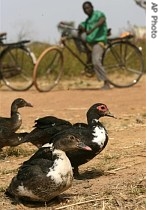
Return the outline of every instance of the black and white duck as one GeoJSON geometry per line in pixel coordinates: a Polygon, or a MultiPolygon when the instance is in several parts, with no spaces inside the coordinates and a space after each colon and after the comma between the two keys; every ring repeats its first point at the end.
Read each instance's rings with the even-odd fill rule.
{"type": "Polygon", "coordinates": [[[87,112],[87,124],[85,123],[77,123],[72,126],[74,127],[62,131],[58,134],[63,133],[70,134],[74,133],[78,133],[80,136],[81,141],[82,141],[92,149],[90,152],[82,151],[78,150],[72,151],[67,151],[66,153],[71,162],[73,169],[74,175],[75,177],[79,177],[79,166],[86,163],[91,160],[101,152],[106,146],[108,142],[108,134],[107,130],[104,126],[99,120],[102,117],[106,117],[104,116],[116,118],[113,114],[112,115],[106,105],[101,103],[97,103],[92,106],[91,106],[87,112]]]}
{"type": "Polygon", "coordinates": [[[86,150],[90,152],[91,148],[86,145],[79,139],[79,135],[64,134],[55,136],[54,140],[51,144],[47,143],[40,148],[38,150],[29,160],[25,161],[19,169],[17,175],[12,179],[10,184],[6,191],[6,195],[13,198],[17,201],[22,202],[49,202],[66,190],[71,187],[73,179],[73,172],[71,164],[65,152],[70,151],[75,149],[86,150]]]}
{"type": "Polygon", "coordinates": [[[30,103],[26,101],[22,98],[18,98],[14,100],[11,105],[11,111],[10,118],[6,117],[0,117],[0,127],[2,126],[6,128],[10,129],[10,131],[14,132],[18,130],[20,127],[22,123],[22,120],[21,115],[18,111],[19,108],[26,107],[33,107],[30,103]]]}
{"type": "Polygon", "coordinates": [[[0,126],[0,149],[1,151],[3,147],[7,146],[14,147],[19,145],[25,142],[25,141],[24,137],[28,134],[27,132],[17,133],[14,132],[7,128],[3,126],[0,126]]]}
{"type": "Polygon", "coordinates": [[[87,115],[87,123],[76,123],[72,125],[70,122],[60,119],[52,117],[49,119],[48,117],[42,118],[36,122],[38,122],[37,128],[27,135],[26,136],[27,141],[31,142],[36,145],[36,144],[40,146],[44,143],[50,142],[50,139],[54,140],[54,135],[64,135],[76,133],[80,135],[80,139],[87,145],[92,148],[92,152],[81,151],[79,150],[75,151],[67,152],[67,155],[69,158],[73,167],[74,174],[75,178],[79,176],[79,172],[78,169],[79,165],[85,164],[87,162],[92,159],[97,155],[104,149],[108,142],[108,134],[106,129],[103,125],[99,120],[102,117],[109,116],[107,117],[112,117],[116,118],[110,112],[106,105],[101,103],[97,103],[93,105],[92,105],[87,112],[86,117],[87,115]],[[45,129],[42,129],[44,125],[45,129]],[[40,126],[41,124],[41,130],[40,128],[39,124],[40,126]],[[64,127],[61,125],[65,125],[64,127]]]}

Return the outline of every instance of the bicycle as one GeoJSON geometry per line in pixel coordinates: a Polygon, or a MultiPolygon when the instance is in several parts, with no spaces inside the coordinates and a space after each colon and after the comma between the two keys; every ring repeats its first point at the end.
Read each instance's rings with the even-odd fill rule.
{"type": "Polygon", "coordinates": [[[18,91],[24,91],[29,89],[33,84],[33,69],[36,62],[36,60],[35,56],[26,45],[26,44],[30,42],[29,40],[25,40],[13,43],[4,43],[5,38],[6,40],[7,33],[0,33],[0,80],[8,87],[13,90],[18,91]]]}
{"type": "MultiPolygon", "coordinates": [[[[105,47],[104,53],[102,58],[102,62],[106,72],[107,72],[107,78],[110,84],[111,84],[115,87],[121,88],[130,87],[136,84],[140,79],[143,74],[144,67],[144,63],[142,54],[141,49],[136,46],[130,41],[133,35],[128,35],[124,37],[109,38],[111,30],[110,28],[108,36],[108,44],[106,49],[105,47]]],[[[34,68],[33,75],[34,84],[37,90],[41,92],[47,92],[54,88],[59,82],[61,78],[63,71],[64,60],[63,49],[67,49],[78,61],[82,63],[87,76],[93,76],[94,72],[93,69],[92,64],[87,63],[79,57],[79,55],[75,53],[67,43],[67,39],[74,39],[77,48],[82,48],[82,40],[75,40],[71,35],[71,30],[78,30],[71,26],[66,23],[60,22],[59,26],[61,26],[62,31],[60,41],[58,45],[51,46],[43,51],[40,55],[34,68]],[[77,41],[81,42],[79,45],[77,41]]],[[[83,51],[81,52],[87,53],[86,49],[77,49],[83,51]]]]}

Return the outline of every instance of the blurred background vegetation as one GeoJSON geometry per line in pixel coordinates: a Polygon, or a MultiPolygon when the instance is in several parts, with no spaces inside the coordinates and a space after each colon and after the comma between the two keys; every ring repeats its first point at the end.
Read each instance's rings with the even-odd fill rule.
{"type": "MultiPolygon", "coordinates": [[[[64,76],[62,77],[67,78],[71,78],[71,79],[77,76],[80,76],[81,71],[83,71],[83,67],[84,68],[80,62],[66,49],[64,49],[64,76]]],[[[29,46],[31,50],[35,55],[37,59],[39,56],[47,47],[55,45],[53,43],[53,45],[46,43],[38,42],[34,42],[29,45],[29,46]]],[[[146,39],[135,39],[131,41],[137,46],[142,48],[142,52],[144,60],[144,64],[145,68],[144,70],[146,74],[146,39]]],[[[68,43],[71,48],[81,57],[84,59],[85,59],[85,55],[84,53],[80,53],[77,49],[73,41],[74,40],[68,40],[69,43],[68,43]]]]}

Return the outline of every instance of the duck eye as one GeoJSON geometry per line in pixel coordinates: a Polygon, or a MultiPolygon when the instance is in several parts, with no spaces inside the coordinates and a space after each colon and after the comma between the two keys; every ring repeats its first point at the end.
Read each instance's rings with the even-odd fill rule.
{"type": "Polygon", "coordinates": [[[98,105],[98,110],[102,111],[106,111],[107,109],[108,108],[104,105],[100,105],[99,107],[98,105]]]}
{"type": "Polygon", "coordinates": [[[70,140],[74,140],[76,138],[74,136],[70,136],[69,138],[70,140]]]}

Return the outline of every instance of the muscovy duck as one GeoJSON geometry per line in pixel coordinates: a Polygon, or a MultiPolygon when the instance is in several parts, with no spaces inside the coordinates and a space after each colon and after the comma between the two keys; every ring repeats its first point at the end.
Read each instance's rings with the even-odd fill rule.
{"type": "Polygon", "coordinates": [[[112,117],[116,118],[110,112],[106,105],[101,103],[97,103],[93,105],[92,105],[87,112],[86,117],[87,115],[87,124],[85,123],[76,123],[72,125],[70,122],[60,119],[53,117],[47,117],[41,118],[37,120],[36,129],[35,129],[25,137],[27,141],[40,146],[44,143],[47,143],[51,141],[54,141],[54,135],[64,135],[69,133],[71,134],[76,133],[80,135],[80,139],[86,144],[92,148],[91,152],[82,151],[78,150],[78,151],[67,152],[67,155],[69,158],[73,167],[74,174],[75,178],[79,176],[79,174],[78,167],[92,159],[104,149],[107,144],[108,140],[108,135],[107,131],[103,125],[99,122],[99,118],[106,116],[112,117]]]}
{"type": "Polygon", "coordinates": [[[1,126],[0,127],[0,149],[1,151],[3,147],[7,146],[14,147],[19,145],[25,142],[25,141],[24,137],[28,134],[27,132],[17,133],[16,133],[5,127],[1,126]]]}
{"type": "Polygon", "coordinates": [[[25,137],[26,142],[30,142],[31,143],[39,148],[43,145],[47,143],[49,143],[51,137],[56,134],[62,130],[63,130],[72,126],[72,124],[68,121],[52,116],[46,116],[41,118],[40,118],[36,120],[35,121],[34,129],[25,137]]]}
{"type": "Polygon", "coordinates": [[[79,140],[79,135],[62,134],[62,135],[55,136],[53,143],[50,144],[48,143],[44,145],[40,148],[38,150],[29,160],[25,161],[19,169],[17,175],[13,177],[9,186],[6,191],[6,195],[13,198],[17,201],[22,202],[49,202],[57,196],[66,190],[72,185],[73,177],[73,173],[71,164],[65,153],[65,152],[77,149],[85,150],[89,151],[92,149],[79,140]]]}
{"type": "MultiPolygon", "coordinates": [[[[62,130],[59,134],[60,135],[64,135],[64,133],[69,134],[79,134],[80,136],[81,141],[85,143],[87,145],[93,150],[89,152],[79,150],[71,151],[72,152],[68,151],[66,153],[68,157],[71,162],[73,168],[74,176],[75,178],[80,176],[78,167],[81,165],[86,163],[92,159],[102,151],[106,146],[108,142],[108,133],[106,129],[103,125],[99,120],[101,117],[105,117],[106,116],[116,118],[113,114],[111,114],[109,110],[105,104],[99,103],[97,103],[92,106],[91,106],[87,112],[87,124],[85,123],[77,123],[72,125],[74,126],[66,130],[62,130]]],[[[53,138],[54,140],[54,135],[53,138]]]]}
{"type": "Polygon", "coordinates": [[[22,123],[22,119],[20,113],[18,111],[19,108],[26,107],[33,107],[33,106],[22,98],[18,98],[14,100],[11,105],[11,116],[10,118],[4,117],[0,117],[0,127],[2,126],[7,128],[9,129],[13,132],[17,131],[20,127],[22,123]]]}

